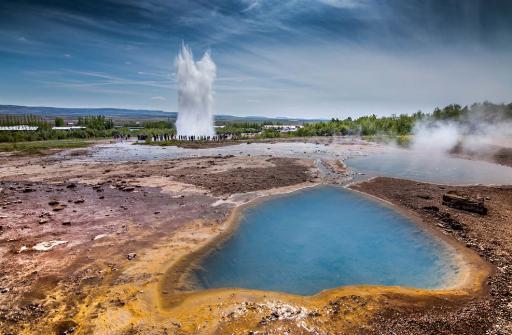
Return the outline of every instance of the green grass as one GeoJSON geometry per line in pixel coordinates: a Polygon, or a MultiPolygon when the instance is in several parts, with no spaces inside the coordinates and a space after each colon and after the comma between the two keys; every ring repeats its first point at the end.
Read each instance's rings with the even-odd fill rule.
{"type": "Polygon", "coordinates": [[[34,155],[43,154],[52,149],[62,149],[79,148],[86,147],[95,143],[95,141],[89,141],[82,139],[67,139],[65,140],[51,140],[41,141],[19,142],[8,142],[0,143],[0,152],[12,152],[23,155],[34,155]]]}
{"type": "Polygon", "coordinates": [[[413,139],[413,135],[388,135],[382,134],[384,135],[376,135],[362,136],[361,138],[365,140],[370,142],[387,143],[394,143],[398,145],[399,146],[407,148],[411,143],[413,139]]]}

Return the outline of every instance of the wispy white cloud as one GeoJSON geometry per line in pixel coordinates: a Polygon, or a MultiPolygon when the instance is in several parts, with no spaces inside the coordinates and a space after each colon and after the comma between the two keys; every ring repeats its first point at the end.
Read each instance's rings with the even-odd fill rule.
{"type": "Polygon", "coordinates": [[[168,108],[175,111],[174,58],[182,40],[187,41],[198,55],[210,48],[220,74],[215,83],[217,113],[316,116],[338,116],[368,113],[412,112],[447,103],[470,103],[477,100],[507,101],[512,99],[512,83],[508,75],[512,30],[508,18],[493,16],[491,21],[484,21],[484,12],[471,1],[455,5],[438,0],[439,7],[427,2],[360,0],[236,0],[232,1],[162,0],[101,0],[90,2],[83,0],[84,6],[66,5],[44,5],[35,0],[25,0],[23,6],[6,1],[0,4],[15,10],[4,10],[0,32],[0,57],[7,54],[6,61],[16,57],[16,62],[0,62],[0,71],[5,79],[0,82],[3,96],[23,96],[28,89],[33,93],[27,99],[66,101],[86,104],[168,108]],[[116,8],[115,12],[103,11],[101,6],[116,8]],[[7,25],[8,19],[25,24],[7,25]],[[165,96],[168,100],[152,99],[165,96]]]}
{"type": "Polygon", "coordinates": [[[251,1],[246,1],[244,2],[248,2],[247,7],[242,10],[241,12],[248,12],[256,8],[260,5],[260,1],[258,0],[249,0],[251,1]]]}
{"type": "Polygon", "coordinates": [[[365,5],[368,2],[364,0],[317,0],[320,1],[320,2],[333,7],[340,8],[353,8],[365,5]]]}

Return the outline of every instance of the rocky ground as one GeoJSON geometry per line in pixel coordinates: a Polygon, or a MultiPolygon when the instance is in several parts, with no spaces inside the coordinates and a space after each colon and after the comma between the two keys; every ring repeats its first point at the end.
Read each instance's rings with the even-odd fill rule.
{"type": "Polygon", "coordinates": [[[245,290],[223,290],[186,293],[179,296],[180,303],[173,305],[174,294],[164,283],[179,263],[229,230],[234,208],[258,197],[291,191],[320,183],[338,183],[346,177],[346,168],[342,162],[260,156],[219,156],[150,161],[116,162],[73,161],[66,158],[46,159],[39,157],[0,157],[0,309],[0,334],[349,334],[511,334],[511,317],[512,187],[448,187],[387,178],[379,178],[352,186],[357,190],[376,196],[416,215],[448,239],[457,240],[495,267],[484,290],[456,290],[448,292],[374,287],[348,287],[327,291],[312,298],[245,290]],[[483,197],[490,213],[484,216],[446,207],[441,202],[442,194],[454,190],[476,197],[483,197]]]}
{"type": "Polygon", "coordinates": [[[496,269],[486,282],[487,295],[477,296],[462,302],[434,304],[423,306],[413,306],[399,309],[385,308],[379,311],[371,321],[376,333],[403,334],[512,334],[512,186],[492,187],[478,186],[458,187],[435,185],[382,177],[351,187],[386,200],[404,209],[420,214],[424,221],[478,253],[481,257],[493,265],[496,269]],[[488,211],[487,216],[451,208],[442,204],[442,197],[449,191],[453,191],[476,198],[483,198],[488,211]]]}
{"type": "MultiPolygon", "coordinates": [[[[0,265],[0,329],[5,333],[17,334],[22,329],[28,329],[28,334],[36,329],[43,333],[74,330],[79,305],[87,300],[91,292],[100,287],[116,286],[116,282],[148,282],[155,279],[155,273],[125,274],[124,269],[151,249],[177,232],[183,232],[193,223],[193,230],[174,241],[185,248],[176,248],[175,257],[194,244],[206,239],[201,234],[202,229],[211,233],[223,224],[235,204],[227,201],[230,195],[312,182],[315,178],[312,163],[293,159],[263,158],[239,158],[228,156],[153,162],[68,164],[63,161],[49,161],[38,158],[28,158],[5,162],[0,170],[0,250],[2,261],[0,265]],[[53,325],[38,330],[40,319],[54,320],[53,325]],[[211,208],[212,204],[223,199],[223,203],[211,208]]],[[[108,305],[122,306],[125,302],[114,299],[108,305]]],[[[173,251],[167,257],[173,258],[173,251]]]]}

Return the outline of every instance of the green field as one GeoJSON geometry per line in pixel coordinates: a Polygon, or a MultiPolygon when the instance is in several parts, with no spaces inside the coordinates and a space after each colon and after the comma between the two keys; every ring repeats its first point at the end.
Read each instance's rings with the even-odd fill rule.
{"type": "Polygon", "coordinates": [[[86,147],[93,144],[97,142],[97,141],[86,140],[82,139],[67,139],[65,140],[55,140],[37,141],[5,143],[0,143],[0,152],[11,152],[22,155],[33,155],[44,154],[55,149],[62,149],[79,148],[86,147]]]}

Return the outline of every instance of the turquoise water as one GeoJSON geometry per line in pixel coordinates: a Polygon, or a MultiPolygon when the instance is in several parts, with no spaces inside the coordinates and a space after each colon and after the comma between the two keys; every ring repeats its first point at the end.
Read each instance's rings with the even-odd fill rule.
{"type": "Polygon", "coordinates": [[[444,244],[423,232],[405,217],[375,201],[351,191],[331,186],[323,186],[304,190],[268,200],[245,210],[240,226],[230,239],[203,260],[201,270],[195,270],[194,274],[200,285],[205,288],[235,287],[279,291],[305,295],[313,294],[322,290],[343,285],[358,284],[394,285],[422,288],[441,288],[457,270],[444,244]]]}
{"type": "Polygon", "coordinates": [[[420,181],[451,184],[512,184],[512,168],[505,166],[480,161],[457,158],[446,155],[426,154],[421,154],[410,151],[397,151],[399,152],[376,154],[365,156],[357,157],[346,160],[347,166],[353,170],[364,173],[370,176],[384,176],[402,178],[420,181]]]}

